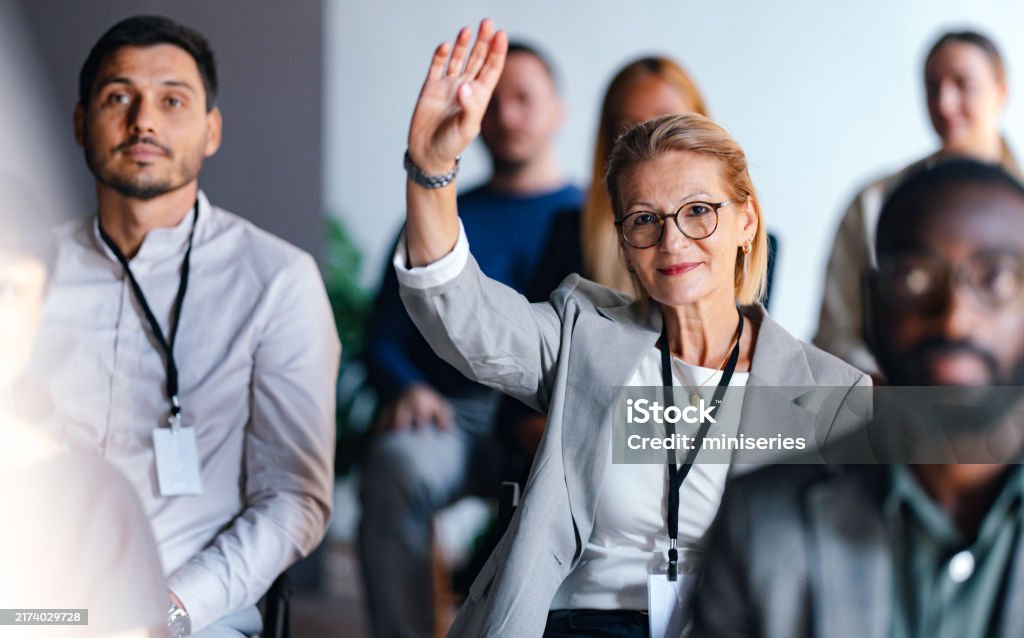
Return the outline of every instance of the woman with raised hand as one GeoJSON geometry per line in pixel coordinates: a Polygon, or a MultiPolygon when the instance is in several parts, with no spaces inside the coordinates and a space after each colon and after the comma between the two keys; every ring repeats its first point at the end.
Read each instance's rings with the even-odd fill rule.
{"type": "Polygon", "coordinates": [[[471,30],[461,30],[453,46],[442,44],[436,49],[412,119],[406,160],[408,219],[394,259],[403,299],[412,318],[437,353],[473,379],[499,389],[550,416],[522,501],[508,530],[473,585],[450,636],[648,636],[648,625],[681,628],[701,565],[705,535],[717,512],[726,478],[744,458],[737,453],[730,463],[701,463],[690,457],[657,464],[613,464],[613,413],[619,386],[686,386],[688,394],[713,389],[725,416],[732,409],[742,435],[814,438],[816,424],[835,420],[824,403],[804,404],[795,388],[821,385],[848,388],[868,381],[862,373],[788,335],[758,304],[764,287],[766,240],[761,210],[741,149],[720,126],[699,115],[668,115],[633,127],[618,140],[610,158],[607,182],[626,265],[643,296],[636,301],[573,274],[543,303],[533,304],[511,289],[481,274],[458,220],[454,182],[459,155],[478,133],[484,109],[502,68],[508,39],[485,19],[473,45],[471,30]],[[683,602],[654,617],[648,615],[648,589],[677,594],[683,602]],[[727,388],[760,386],[758,405],[728,400],[727,388]]]}
{"type": "Polygon", "coordinates": [[[869,184],[856,195],[841,220],[828,262],[818,328],[813,343],[868,373],[875,374],[878,368],[864,335],[864,276],[874,264],[875,229],[884,197],[905,177],[926,165],[951,157],[961,156],[1000,165],[1015,176],[1022,177],[1020,166],[1000,130],[1000,122],[1009,92],[1003,58],[995,43],[983,34],[971,31],[946,32],[935,41],[925,58],[923,78],[930,121],[941,142],[939,150],[901,170],[869,184]]]}

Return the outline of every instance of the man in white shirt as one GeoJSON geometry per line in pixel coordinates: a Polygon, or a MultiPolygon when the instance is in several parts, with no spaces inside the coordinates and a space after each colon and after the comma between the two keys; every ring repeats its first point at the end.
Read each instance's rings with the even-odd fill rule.
{"type": "Polygon", "coordinates": [[[201,34],[161,17],[137,16],[118,23],[98,40],[81,70],[74,130],[96,182],[98,213],[58,230],[58,258],[33,368],[45,380],[54,406],[53,420],[67,441],[94,449],[126,476],[138,492],[154,532],[167,580],[171,635],[240,636],[261,630],[255,603],[281,572],[320,543],[330,516],[334,438],[334,389],[340,350],[326,294],[311,256],[210,203],[197,184],[203,160],[217,152],[221,139],[221,115],[216,106],[217,81],[212,52],[201,34]]]}

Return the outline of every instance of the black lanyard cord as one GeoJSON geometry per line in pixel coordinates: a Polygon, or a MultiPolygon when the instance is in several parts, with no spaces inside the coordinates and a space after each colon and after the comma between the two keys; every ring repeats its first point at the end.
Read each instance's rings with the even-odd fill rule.
{"type": "MultiPolygon", "coordinates": [[[[669,580],[674,581],[678,579],[678,531],[679,491],[694,463],[710,427],[711,423],[706,419],[701,425],[682,464],[677,464],[675,450],[668,450],[668,471],[669,475],[668,488],[667,526],[670,541],[668,575],[669,580]]],[[[736,342],[731,352],[714,393],[709,413],[713,416],[717,414],[738,362],[743,328],[743,315],[740,313],[736,334],[736,342]]],[[[663,383],[665,395],[666,410],[675,404],[667,323],[663,318],[663,328],[660,343],[663,383]]],[[[675,425],[666,419],[666,433],[669,438],[675,438],[675,425]]]]}
{"type": "Polygon", "coordinates": [[[98,225],[100,236],[122,266],[146,318],[153,334],[166,358],[167,378],[167,393],[171,404],[169,421],[172,426],[178,423],[181,410],[178,395],[178,370],[174,355],[174,348],[190,273],[190,259],[195,229],[199,214],[197,201],[193,208],[193,221],[182,266],[179,285],[172,310],[169,338],[165,336],[142,290],[129,265],[129,261],[110,236],[104,230],[101,221],[98,225]]]}

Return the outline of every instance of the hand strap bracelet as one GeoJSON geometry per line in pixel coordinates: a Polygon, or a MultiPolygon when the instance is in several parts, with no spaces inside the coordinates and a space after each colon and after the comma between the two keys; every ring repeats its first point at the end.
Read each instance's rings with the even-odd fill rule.
{"type": "Polygon", "coordinates": [[[407,150],[404,155],[403,164],[408,176],[412,181],[421,186],[428,189],[438,189],[449,185],[455,178],[458,172],[461,156],[455,157],[455,165],[453,169],[446,173],[438,175],[431,175],[424,172],[412,161],[407,150]]]}

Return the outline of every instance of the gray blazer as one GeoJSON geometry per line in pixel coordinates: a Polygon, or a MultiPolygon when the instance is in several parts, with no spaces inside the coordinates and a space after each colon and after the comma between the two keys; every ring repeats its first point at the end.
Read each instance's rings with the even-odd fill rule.
{"type": "MultiPolygon", "coordinates": [[[[532,304],[512,289],[483,275],[472,256],[455,279],[424,291],[403,286],[399,292],[411,317],[437,354],[472,379],[498,389],[548,414],[548,422],[521,501],[511,524],[472,586],[449,636],[542,636],[551,602],[560,584],[575,566],[593,529],[598,493],[610,443],[614,387],[625,385],[660,337],[661,317],[659,312],[641,313],[641,305],[577,275],[568,277],[546,303],[532,304]]],[[[811,433],[821,418],[813,409],[801,404],[800,386],[852,386],[870,384],[868,377],[837,359],[790,336],[759,307],[745,308],[745,313],[761,325],[747,385],[776,389],[759,393],[756,426],[740,428],[747,436],[811,433]]]]}
{"type": "MultiPolygon", "coordinates": [[[[765,468],[735,481],[728,487],[711,540],[703,582],[697,597],[693,636],[715,638],[759,637],[764,638],[884,638],[891,635],[894,560],[881,509],[888,483],[886,465],[836,466],[788,465],[765,468]]],[[[1024,626],[1024,554],[1024,547],[1016,551],[1006,588],[1002,616],[996,620],[995,638],[1020,637],[1024,626]]]]}

